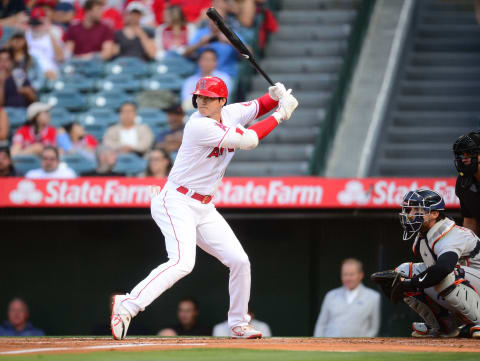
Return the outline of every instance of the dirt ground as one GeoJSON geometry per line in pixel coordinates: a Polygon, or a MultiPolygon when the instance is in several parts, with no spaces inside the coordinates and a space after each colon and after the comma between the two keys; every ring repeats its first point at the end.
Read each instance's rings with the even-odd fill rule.
{"type": "Polygon", "coordinates": [[[469,339],[424,339],[402,338],[362,338],[340,339],[294,338],[269,338],[258,340],[236,340],[221,338],[139,338],[133,337],[120,341],[115,341],[109,338],[66,337],[68,338],[0,338],[0,355],[55,353],[66,353],[91,352],[105,350],[123,350],[128,351],[201,348],[232,348],[255,349],[318,351],[334,351],[353,352],[357,351],[378,352],[480,352],[480,341],[469,339]]]}

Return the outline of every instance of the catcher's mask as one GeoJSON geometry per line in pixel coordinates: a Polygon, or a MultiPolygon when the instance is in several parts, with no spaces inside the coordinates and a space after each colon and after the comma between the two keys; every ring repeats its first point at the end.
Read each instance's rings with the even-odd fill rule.
{"type": "Polygon", "coordinates": [[[445,204],[443,199],[439,193],[428,189],[418,189],[420,190],[411,191],[406,194],[403,199],[401,213],[399,213],[400,220],[403,230],[403,241],[408,240],[415,236],[419,232],[424,221],[424,217],[436,209],[438,211],[445,210],[445,204]]]}
{"type": "Polygon", "coordinates": [[[471,177],[477,173],[478,167],[478,155],[480,152],[480,132],[476,131],[462,136],[457,139],[453,146],[453,150],[455,158],[454,160],[455,166],[460,176],[465,177],[471,177]],[[464,162],[466,159],[470,159],[470,161],[466,163],[464,162]]]}

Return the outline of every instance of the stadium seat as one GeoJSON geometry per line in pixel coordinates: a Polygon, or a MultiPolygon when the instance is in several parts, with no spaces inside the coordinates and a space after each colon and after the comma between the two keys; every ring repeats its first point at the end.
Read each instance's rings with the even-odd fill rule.
{"type": "Polygon", "coordinates": [[[75,116],[67,110],[67,109],[60,106],[56,106],[58,107],[53,107],[50,112],[51,120],[51,125],[55,127],[60,127],[73,122],[75,121],[75,116]]]}
{"type": "Polygon", "coordinates": [[[71,75],[75,73],[79,73],[84,75],[90,78],[94,78],[103,76],[105,71],[104,69],[105,65],[104,65],[103,61],[95,59],[86,60],[76,59],[70,59],[66,64],[61,67],[61,72],[66,75],[71,75]]]}
{"type": "Polygon", "coordinates": [[[137,123],[143,123],[148,125],[152,127],[160,126],[162,127],[168,125],[166,113],[161,110],[153,108],[142,108],[137,111],[137,123]]]}
{"type": "Polygon", "coordinates": [[[14,165],[16,171],[22,175],[25,175],[29,170],[39,168],[41,167],[40,157],[33,155],[18,155],[13,157],[12,158],[14,165]]]}
{"type": "Polygon", "coordinates": [[[135,175],[145,171],[147,163],[145,159],[135,154],[131,153],[124,154],[118,154],[117,162],[113,170],[115,172],[124,173],[128,175],[135,175]]]}
{"type": "Polygon", "coordinates": [[[150,79],[146,79],[142,81],[142,90],[168,90],[175,91],[179,92],[183,85],[184,80],[180,76],[176,74],[158,74],[150,79]]]}
{"type": "Polygon", "coordinates": [[[4,46],[9,38],[18,30],[14,27],[7,26],[3,26],[2,28],[2,32],[0,40],[0,46],[4,46]]]}
{"type": "Polygon", "coordinates": [[[141,82],[132,75],[128,74],[121,74],[117,75],[111,75],[104,79],[98,80],[96,87],[99,91],[105,91],[103,92],[114,91],[137,92],[141,90],[141,82]]]}
{"type": "Polygon", "coordinates": [[[196,65],[188,60],[183,58],[167,58],[161,61],[156,62],[151,65],[151,70],[154,75],[159,74],[161,75],[166,74],[175,74],[184,77],[191,75],[196,72],[196,65]]]}
{"type": "Polygon", "coordinates": [[[53,106],[59,105],[71,111],[79,111],[83,110],[87,107],[87,103],[85,97],[77,91],[71,90],[64,90],[60,91],[55,91],[51,93],[43,95],[40,100],[53,106]]]}
{"type": "Polygon", "coordinates": [[[109,108],[93,108],[89,110],[89,111],[78,116],[78,121],[83,125],[102,124],[100,125],[110,126],[118,122],[118,115],[113,109],[109,108]]]}
{"type": "Polygon", "coordinates": [[[26,109],[24,108],[12,107],[5,107],[4,109],[7,113],[9,121],[10,127],[13,130],[15,130],[23,124],[26,120],[26,109]]]}
{"type": "Polygon", "coordinates": [[[47,81],[46,88],[50,90],[59,91],[66,90],[70,90],[82,92],[90,92],[95,90],[95,83],[93,79],[85,76],[80,73],[75,73],[68,76],[64,76],[57,80],[53,81],[47,81]]]}
{"type": "Polygon", "coordinates": [[[67,164],[71,168],[79,175],[82,173],[94,171],[96,167],[96,162],[80,154],[68,154],[63,156],[61,160],[67,164]]]}
{"type": "Polygon", "coordinates": [[[122,104],[128,101],[132,101],[131,97],[129,97],[125,92],[114,90],[116,91],[101,92],[94,94],[89,98],[89,102],[90,106],[98,108],[104,108],[106,107],[118,110],[122,104]]]}
{"type": "Polygon", "coordinates": [[[122,57],[113,61],[106,66],[106,75],[117,75],[124,74],[131,75],[138,78],[141,77],[145,77],[149,75],[151,70],[147,63],[137,58],[133,57],[122,57]]]}
{"type": "Polygon", "coordinates": [[[99,142],[101,142],[106,131],[108,127],[104,124],[96,123],[92,123],[94,124],[83,124],[86,133],[89,134],[93,135],[99,142]]]}

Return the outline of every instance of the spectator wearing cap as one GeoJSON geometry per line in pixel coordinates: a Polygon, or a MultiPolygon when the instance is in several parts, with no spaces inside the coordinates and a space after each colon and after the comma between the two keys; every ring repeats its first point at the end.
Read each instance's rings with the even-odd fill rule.
{"type": "MultiPolygon", "coordinates": [[[[123,0],[98,0],[103,7],[101,18],[102,23],[110,27],[114,32],[123,28],[123,20],[121,12],[123,9],[123,0]]],[[[77,6],[73,21],[82,21],[85,16],[85,9],[80,7],[79,9],[77,6]]],[[[82,1],[85,2],[85,0],[82,1]]]]}
{"type": "Polygon", "coordinates": [[[36,100],[36,92],[32,87],[26,73],[21,69],[17,68],[13,69],[13,53],[12,49],[2,48],[0,50],[0,106],[21,107],[26,107],[31,103],[36,100]]]}
{"type": "Polygon", "coordinates": [[[121,106],[119,114],[120,121],[119,123],[108,128],[103,139],[103,144],[108,146],[121,153],[133,152],[142,155],[151,148],[154,140],[154,136],[149,126],[144,124],[136,124],[135,120],[137,116],[136,109],[136,104],[130,102],[126,102],[121,106]]]}
{"type": "Polygon", "coordinates": [[[178,6],[171,6],[164,10],[164,23],[158,27],[155,33],[155,39],[157,52],[156,55],[156,59],[161,60],[170,54],[183,55],[196,30],[195,24],[187,23],[181,8],[178,6]]]}
{"type": "Polygon", "coordinates": [[[6,111],[2,108],[0,108],[0,146],[4,146],[8,145],[8,139],[10,127],[9,122],[8,115],[6,111]]]}
{"type": "Polygon", "coordinates": [[[61,41],[63,37],[64,32],[62,28],[54,23],[54,12],[57,5],[57,0],[36,0],[34,7],[30,15],[30,19],[32,17],[32,13],[37,9],[42,9],[45,17],[44,22],[48,25],[50,33],[55,36],[57,40],[61,41]]]}
{"type": "Polygon", "coordinates": [[[51,106],[45,103],[35,102],[30,105],[27,109],[27,120],[25,124],[18,129],[13,138],[12,142],[11,153],[13,156],[27,154],[40,155],[45,146],[56,146],[56,129],[50,125],[50,112],[51,106]]]}
{"type": "Polygon", "coordinates": [[[146,177],[163,178],[167,177],[172,167],[172,162],[168,152],[162,148],[155,148],[149,152],[146,157],[147,159],[147,168],[144,174],[140,175],[140,177],[146,177]]]}
{"type": "Polygon", "coordinates": [[[71,24],[74,17],[74,8],[72,4],[68,2],[59,2],[56,6],[54,10],[53,17],[53,23],[63,29],[65,32],[71,24]]]}
{"type": "Polygon", "coordinates": [[[124,17],[124,28],[115,33],[115,53],[119,56],[135,57],[147,61],[154,58],[156,50],[154,38],[154,32],[150,29],[140,26],[140,21],[146,10],[145,6],[140,2],[136,1],[128,4],[124,17]]]}
{"type": "Polygon", "coordinates": [[[15,170],[11,157],[10,151],[8,147],[4,146],[0,148],[0,177],[13,177],[18,175],[16,171],[15,170]]]}
{"type": "Polygon", "coordinates": [[[197,73],[187,78],[184,83],[181,92],[182,106],[185,111],[189,111],[194,109],[192,102],[192,94],[198,81],[203,77],[208,76],[213,76],[221,78],[226,83],[229,95],[232,91],[232,81],[229,75],[221,71],[217,70],[217,53],[212,49],[205,49],[200,55],[198,61],[197,60],[199,70],[197,73]]]}
{"type": "Polygon", "coordinates": [[[62,154],[78,154],[83,156],[86,158],[93,160],[95,159],[95,148],[97,147],[98,143],[97,139],[92,135],[85,132],[85,128],[77,122],[73,122],[64,126],[58,130],[57,143],[62,154]]]}
{"type": "Polygon", "coordinates": [[[14,69],[18,68],[27,74],[27,78],[31,83],[33,88],[37,90],[41,89],[43,87],[45,80],[44,75],[37,58],[30,53],[24,31],[16,31],[7,42],[6,47],[11,49],[13,53],[13,60],[14,58],[13,67],[14,69]]]}
{"type": "Polygon", "coordinates": [[[26,14],[26,8],[24,2],[19,0],[2,0],[0,3],[0,26],[4,26],[17,27],[22,28],[28,20],[28,16],[26,14]]]}
{"type": "Polygon", "coordinates": [[[101,18],[103,10],[103,3],[98,0],[86,0],[84,7],[85,15],[83,19],[80,23],[70,26],[67,30],[65,37],[66,46],[69,53],[78,58],[85,59],[90,59],[97,55],[104,60],[108,60],[113,56],[114,48],[114,35],[112,29],[101,22],[101,18]]]}
{"type": "Polygon", "coordinates": [[[40,66],[46,79],[56,79],[59,71],[59,65],[65,60],[64,49],[64,45],[60,36],[54,34],[53,26],[47,16],[43,7],[36,7],[31,13],[29,24],[30,25],[26,32],[25,36],[28,44],[30,54],[36,57],[39,61],[40,66]]]}
{"type": "Polygon", "coordinates": [[[3,323],[0,327],[0,336],[10,336],[8,337],[17,336],[21,337],[36,336],[43,336],[45,332],[33,326],[28,320],[30,316],[28,306],[25,301],[19,298],[15,298],[8,304],[8,309],[7,316],[8,320],[3,323]]]}
{"type": "Polygon", "coordinates": [[[125,174],[116,172],[113,171],[117,161],[117,154],[114,149],[108,146],[104,145],[99,145],[96,150],[97,167],[95,171],[83,173],[83,176],[91,177],[95,177],[99,176],[104,177],[110,177],[125,176],[125,174]]]}
{"type": "Polygon", "coordinates": [[[32,179],[51,179],[55,178],[64,179],[71,179],[76,177],[75,171],[67,166],[66,164],[60,163],[59,152],[57,147],[51,146],[46,146],[41,153],[41,168],[29,170],[24,177],[32,179]]]}

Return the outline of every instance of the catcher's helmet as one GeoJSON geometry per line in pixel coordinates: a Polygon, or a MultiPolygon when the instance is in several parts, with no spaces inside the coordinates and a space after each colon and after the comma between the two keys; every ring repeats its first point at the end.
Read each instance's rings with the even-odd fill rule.
{"type": "Polygon", "coordinates": [[[207,76],[208,77],[203,77],[197,82],[195,90],[192,94],[193,94],[192,99],[193,108],[197,108],[197,104],[196,99],[197,95],[200,95],[215,98],[228,98],[228,90],[226,85],[223,80],[217,77],[207,76]]]}
{"type": "Polygon", "coordinates": [[[438,210],[436,211],[445,210],[445,204],[441,195],[434,191],[427,189],[419,189],[414,191],[410,191],[403,197],[402,208],[400,215],[400,220],[403,230],[403,240],[407,240],[411,238],[419,232],[424,221],[424,215],[428,215],[431,211],[438,210]],[[414,213],[411,212],[413,208],[414,213]]]}
{"type": "Polygon", "coordinates": [[[453,150],[455,158],[454,160],[455,166],[460,176],[472,177],[478,170],[478,155],[480,152],[480,131],[475,131],[462,136],[457,139],[453,146],[453,150]],[[469,158],[471,163],[465,164],[462,160],[469,158]]]}

